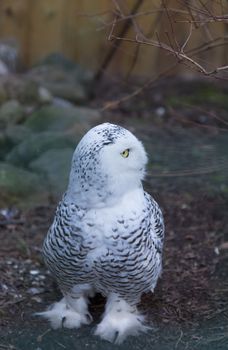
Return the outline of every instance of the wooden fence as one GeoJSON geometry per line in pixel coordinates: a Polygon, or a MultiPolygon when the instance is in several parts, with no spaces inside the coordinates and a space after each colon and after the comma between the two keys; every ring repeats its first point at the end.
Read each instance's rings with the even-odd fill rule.
{"type": "MultiPolygon", "coordinates": [[[[117,45],[116,41],[107,41],[111,28],[111,23],[114,17],[115,2],[110,0],[0,0],[0,38],[15,37],[20,44],[23,62],[29,66],[51,52],[60,52],[89,68],[98,69],[113,46],[117,45]]],[[[164,50],[148,45],[141,45],[129,42],[121,42],[113,56],[108,69],[113,72],[126,74],[132,69],[135,74],[150,75],[169,66],[176,58],[164,50]]],[[[159,8],[161,1],[143,0],[138,11],[141,15],[134,18],[145,33],[152,33],[159,40],[177,41],[183,43],[189,31],[190,23],[173,23],[173,29],[170,23],[169,13],[165,11],[159,14],[159,8]],[[167,40],[167,31],[170,35],[167,40]]],[[[203,44],[206,38],[225,37],[227,30],[227,24],[221,21],[200,28],[195,25],[188,44],[189,48],[203,44]]],[[[207,53],[203,52],[199,57],[201,61],[205,60],[209,66],[225,65],[228,51],[227,46],[223,45],[207,53]]],[[[216,1],[203,1],[212,5],[214,13],[220,13],[223,5],[227,7],[227,1],[216,1]]],[[[119,4],[124,5],[125,14],[129,13],[137,0],[119,0],[119,4]]],[[[181,0],[165,1],[171,9],[180,7],[181,0]]],[[[115,35],[119,35],[126,21],[120,21],[115,28],[115,35]]],[[[128,38],[134,39],[135,35],[132,24],[126,34],[128,38]]],[[[177,70],[182,71],[183,67],[179,64],[177,70]]]]}

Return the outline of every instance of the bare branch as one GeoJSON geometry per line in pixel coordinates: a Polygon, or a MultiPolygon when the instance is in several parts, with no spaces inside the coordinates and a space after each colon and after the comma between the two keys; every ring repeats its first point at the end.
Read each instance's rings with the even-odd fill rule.
{"type": "MultiPolygon", "coordinates": [[[[162,0],[159,8],[152,4],[150,8],[146,11],[139,11],[139,7],[144,1],[136,0],[132,10],[128,10],[126,2],[118,0],[112,0],[113,6],[113,20],[105,24],[100,29],[108,28],[109,31],[108,40],[113,41],[113,45],[100,70],[104,71],[119,47],[121,42],[127,42],[135,46],[135,51],[128,75],[132,70],[140,57],[141,52],[140,48],[144,46],[154,47],[174,57],[176,62],[165,70],[170,71],[179,64],[181,64],[192,70],[200,73],[205,76],[220,79],[226,79],[225,72],[228,72],[228,62],[222,61],[218,64],[203,60],[202,54],[228,45],[228,35],[220,35],[215,37],[215,26],[228,23],[228,5],[220,0],[211,2],[202,0],[178,0],[176,7],[170,7],[170,0],[162,0]],[[153,30],[146,33],[143,27],[143,21],[136,20],[143,16],[151,16],[151,21],[153,30]],[[196,33],[199,33],[197,45],[194,45],[196,33]],[[118,24],[123,23],[120,30],[118,32],[118,24]],[[133,29],[134,34],[129,34],[129,29],[133,29]],[[165,19],[161,26],[159,25],[162,19],[165,19]],[[184,25],[180,31],[181,23],[184,25]]],[[[114,108],[120,103],[125,101],[137,95],[150,86],[167,72],[163,72],[148,80],[144,85],[128,95],[116,101],[108,102],[103,109],[114,108]]]]}
{"type": "Polygon", "coordinates": [[[141,44],[158,47],[159,48],[164,50],[174,55],[179,61],[179,63],[184,63],[184,61],[191,63],[193,67],[195,67],[197,71],[202,73],[206,75],[210,75],[215,74],[222,70],[226,70],[227,66],[215,68],[217,69],[210,71],[208,71],[201,65],[196,61],[189,56],[182,52],[179,52],[175,50],[170,46],[164,43],[154,41],[150,40],[146,41],[138,38],[133,39],[114,36],[115,39],[129,42],[134,43],[136,42],[141,44]]]}
{"type": "MultiPolygon", "coordinates": [[[[135,32],[135,38],[133,39],[128,37],[112,35],[116,41],[125,41],[142,45],[153,46],[165,51],[175,56],[178,62],[186,65],[207,76],[217,75],[220,72],[228,70],[227,64],[219,67],[209,70],[203,65],[198,62],[194,57],[198,54],[213,48],[224,45],[228,42],[226,40],[218,44],[214,44],[214,40],[210,33],[209,28],[205,27],[205,32],[209,38],[204,44],[185,52],[186,47],[190,43],[193,31],[193,21],[197,21],[196,18],[200,16],[202,25],[205,26],[205,16],[208,22],[208,19],[216,21],[220,19],[226,20],[227,15],[216,15],[200,0],[198,0],[201,6],[199,9],[196,5],[189,5],[189,2],[184,1],[186,10],[179,12],[182,14],[188,15],[189,17],[190,28],[184,43],[180,46],[175,33],[174,24],[166,0],[162,0],[162,5],[168,19],[168,22],[170,26],[170,32],[164,31],[167,38],[168,44],[160,40],[160,36],[158,32],[155,33],[157,40],[150,39],[146,37],[142,30],[138,25],[133,17],[130,18],[135,32]]],[[[126,18],[125,17],[123,10],[118,4],[116,0],[113,1],[115,3],[122,19],[126,18]]]]}
{"type": "Polygon", "coordinates": [[[112,27],[110,32],[108,36],[108,40],[111,41],[113,39],[113,35],[114,29],[116,25],[116,23],[117,17],[114,18],[116,19],[114,19],[112,27]]]}

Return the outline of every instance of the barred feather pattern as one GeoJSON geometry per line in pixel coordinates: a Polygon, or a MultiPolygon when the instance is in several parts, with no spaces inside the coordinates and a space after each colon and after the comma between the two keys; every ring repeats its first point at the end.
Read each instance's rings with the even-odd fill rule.
{"type": "Polygon", "coordinates": [[[144,192],[144,207],[140,213],[133,210],[128,218],[123,213],[114,218],[109,230],[100,238],[98,232],[102,226],[105,230],[105,216],[101,213],[100,218],[96,210],[96,220],[91,220],[94,216],[93,210],[87,211],[68,201],[64,198],[57,209],[54,221],[44,243],[43,252],[47,265],[57,280],[63,292],[70,292],[75,285],[88,284],[106,297],[110,292],[115,292],[131,304],[137,303],[142,293],[153,289],[161,272],[161,260],[164,235],[164,224],[163,217],[158,205],[150,195],[144,192]]]}

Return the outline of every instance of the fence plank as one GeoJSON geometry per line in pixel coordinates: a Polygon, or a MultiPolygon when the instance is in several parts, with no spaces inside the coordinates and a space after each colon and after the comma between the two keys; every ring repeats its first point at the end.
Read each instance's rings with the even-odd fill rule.
{"type": "MultiPolygon", "coordinates": [[[[22,51],[22,58],[26,65],[30,65],[49,53],[59,51],[78,62],[92,69],[98,69],[110,48],[116,43],[107,41],[107,37],[110,30],[110,24],[114,17],[114,3],[108,0],[0,0],[0,38],[14,37],[19,41],[22,51]]],[[[114,58],[109,67],[110,72],[127,76],[132,70],[135,75],[143,74],[147,76],[151,76],[164,69],[176,59],[167,53],[150,46],[140,45],[133,43],[122,42],[115,54],[114,58]]],[[[174,37],[183,44],[190,24],[176,23],[171,27],[167,13],[159,11],[161,0],[143,0],[139,11],[142,15],[134,18],[143,32],[152,38],[157,39],[157,34],[161,40],[167,41],[167,30],[172,41],[175,45],[174,37]]],[[[209,26],[209,33],[204,26],[192,34],[191,40],[188,44],[189,49],[203,42],[207,36],[223,36],[227,30],[225,24],[219,23],[209,26]]],[[[225,63],[228,51],[226,47],[220,47],[210,53],[210,63],[207,68],[225,63]]],[[[126,0],[120,3],[125,14],[129,13],[136,0],[126,0]]],[[[170,0],[168,5],[174,8],[180,8],[182,3],[178,0],[170,0]]],[[[219,12],[220,2],[211,2],[212,11],[219,12]]],[[[135,38],[135,32],[132,27],[126,35],[131,38],[135,38]]],[[[208,54],[204,53],[198,57],[203,62],[208,59],[208,54]]],[[[119,33],[123,24],[120,21],[116,27],[115,34],[119,33]]],[[[183,72],[183,68],[179,64],[177,71],[183,72]]],[[[224,6],[228,4],[223,0],[224,6]]]]}

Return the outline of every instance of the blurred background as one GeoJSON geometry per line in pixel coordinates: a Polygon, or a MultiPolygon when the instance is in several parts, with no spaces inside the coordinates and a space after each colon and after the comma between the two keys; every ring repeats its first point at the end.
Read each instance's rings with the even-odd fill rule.
{"type": "MultiPolygon", "coordinates": [[[[164,272],[155,294],[143,298],[142,307],[156,328],[145,337],[129,340],[123,347],[141,348],[168,349],[226,349],[228,345],[227,325],[228,311],[228,221],[227,217],[228,191],[228,6],[227,0],[108,0],[0,0],[0,277],[0,349],[83,349],[87,346],[107,350],[106,344],[93,337],[89,327],[72,333],[61,331],[57,334],[49,330],[47,325],[31,316],[34,312],[43,310],[48,304],[60,297],[58,290],[44,266],[41,255],[42,241],[52,221],[56,206],[67,186],[72,154],[82,135],[95,125],[105,121],[120,124],[134,133],[144,144],[149,156],[148,170],[144,186],[160,204],[164,212],[167,234],[164,258],[164,272]]],[[[103,310],[104,302],[100,296],[91,307],[96,321],[103,310]]]]}
{"type": "MultiPolygon", "coordinates": [[[[227,26],[226,1],[185,1],[181,0],[161,1],[135,1],[131,0],[119,2],[103,0],[97,1],[53,0],[41,1],[19,0],[2,0],[0,7],[1,14],[0,35],[2,39],[11,39],[15,50],[13,55],[18,54],[23,67],[30,67],[54,52],[58,52],[89,69],[97,72],[110,52],[115,52],[108,63],[110,73],[125,75],[132,73],[136,76],[148,76],[170,68],[176,61],[169,48],[178,52],[177,56],[181,59],[182,52],[203,66],[206,71],[210,72],[227,63],[227,26]],[[117,44],[117,36],[121,42],[117,44]]],[[[174,72],[180,74],[184,72],[190,74],[184,65],[190,65],[191,61],[186,59],[183,65],[178,65],[174,72]]]]}

